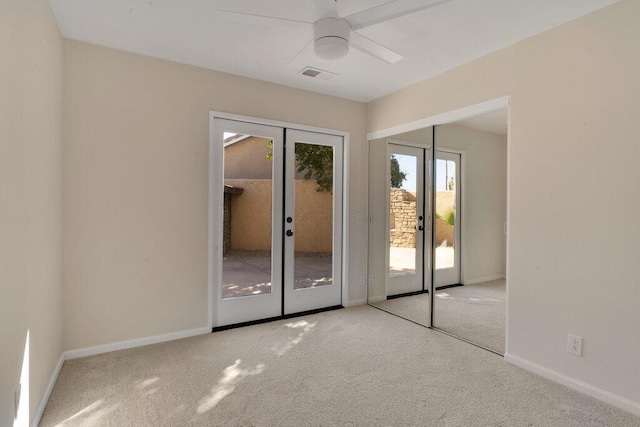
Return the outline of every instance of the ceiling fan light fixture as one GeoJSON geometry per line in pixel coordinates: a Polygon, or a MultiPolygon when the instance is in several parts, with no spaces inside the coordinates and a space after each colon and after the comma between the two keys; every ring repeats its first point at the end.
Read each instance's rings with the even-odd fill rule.
{"type": "Polygon", "coordinates": [[[315,41],[314,50],[316,55],[322,59],[331,60],[339,59],[347,55],[349,48],[349,44],[347,40],[337,37],[325,37],[315,41]]]}
{"type": "Polygon", "coordinates": [[[349,50],[349,41],[351,29],[350,25],[346,20],[338,18],[329,17],[318,20],[314,24],[314,50],[316,55],[322,59],[333,60],[346,56],[349,50]]]}

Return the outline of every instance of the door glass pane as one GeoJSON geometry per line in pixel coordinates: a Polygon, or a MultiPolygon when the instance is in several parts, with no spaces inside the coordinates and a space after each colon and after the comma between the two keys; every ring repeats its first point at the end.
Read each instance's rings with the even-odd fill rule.
{"type": "Polygon", "coordinates": [[[333,284],[333,240],[334,236],[333,223],[333,181],[334,149],[330,146],[295,142],[295,162],[296,174],[294,184],[295,216],[294,289],[314,288],[333,284]]]}
{"type": "Polygon", "coordinates": [[[417,172],[418,160],[416,156],[395,153],[390,155],[390,209],[389,216],[390,220],[389,227],[389,276],[396,276],[416,274],[416,226],[417,204],[416,192],[417,186],[417,172]]]}
{"type": "Polygon", "coordinates": [[[456,163],[450,160],[436,159],[436,220],[435,229],[436,251],[435,269],[453,268],[455,264],[455,232],[456,204],[456,163]]]}
{"type": "Polygon", "coordinates": [[[247,135],[224,133],[224,190],[222,299],[271,293],[272,203],[272,143],[268,139],[247,135]]]}

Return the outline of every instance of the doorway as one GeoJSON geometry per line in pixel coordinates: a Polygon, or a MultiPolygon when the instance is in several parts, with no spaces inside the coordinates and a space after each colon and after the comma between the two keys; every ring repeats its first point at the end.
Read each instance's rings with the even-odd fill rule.
{"type": "Polygon", "coordinates": [[[219,327],[252,322],[342,305],[343,136],[214,117],[211,126],[210,161],[210,225],[212,233],[210,245],[212,297],[213,301],[212,326],[219,327]]]}

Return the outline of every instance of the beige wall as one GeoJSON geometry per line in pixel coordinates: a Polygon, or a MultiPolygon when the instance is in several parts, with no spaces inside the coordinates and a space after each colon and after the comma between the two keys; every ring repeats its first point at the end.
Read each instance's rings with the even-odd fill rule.
{"type": "MultiPolygon", "coordinates": [[[[13,425],[13,395],[20,378],[27,331],[30,337],[29,382],[22,385],[21,407],[28,408],[27,418],[33,417],[61,355],[61,118],[62,40],[47,1],[0,1],[0,426],[13,425]],[[28,389],[29,400],[23,396],[28,389]]],[[[21,425],[28,425],[30,421],[20,417],[21,425]]]]}
{"type": "Polygon", "coordinates": [[[350,132],[350,182],[351,196],[349,295],[351,301],[364,300],[366,291],[358,278],[366,273],[365,235],[367,222],[355,222],[355,215],[366,211],[366,194],[359,190],[366,187],[365,104],[73,41],[65,41],[64,140],[64,290],[63,295],[64,349],[73,349],[207,326],[208,132],[209,111],[214,110],[341,130],[350,132]]]}
{"type": "Polygon", "coordinates": [[[640,172],[638,168],[640,123],[636,116],[640,108],[640,1],[624,0],[611,6],[523,42],[402,90],[368,105],[368,130],[375,131],[506,95],[511,95],[510,128],[510,220],[508,330],[507,353],[628,399],[640,409],[640,372],[635,367],[640,356],[638,304],[640,300],[640,277],[636,267],[640,246],[640,229],[636,224],[640,211],[640,172]],[[584,337],[584,356],[580,358],[566,353],[567,332],[584,337]],[[609,219],[611,206],[620,206],[613,225],[609,219]],[[616,174],[618,186],[612,186],[607,174],[616,174]],[[556,191],[560,182],[565,191],[556,191]]]}

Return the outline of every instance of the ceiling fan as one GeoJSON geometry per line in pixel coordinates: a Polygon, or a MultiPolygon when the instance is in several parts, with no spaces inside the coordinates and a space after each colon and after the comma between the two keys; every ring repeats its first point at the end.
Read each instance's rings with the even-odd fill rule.
{"type": "Polygon", "coordinates": [[[318,19],[314,22],[310,22],[270,16],[215,9],[220,12],[231,13],[239,15],[247,15],[258,19],[292,21],[312,25],[314,37],[312,41],[314,45],[314,52],[320,59],[335,60],[346,56],[351,47],[391,64],[402,60],[403,56],[358,33],[357,30],[445,3],[453,0],[392,0],[380,5],[343,17],[338,15],[337,4],[338,0],[312,0],[318,19]]]}

